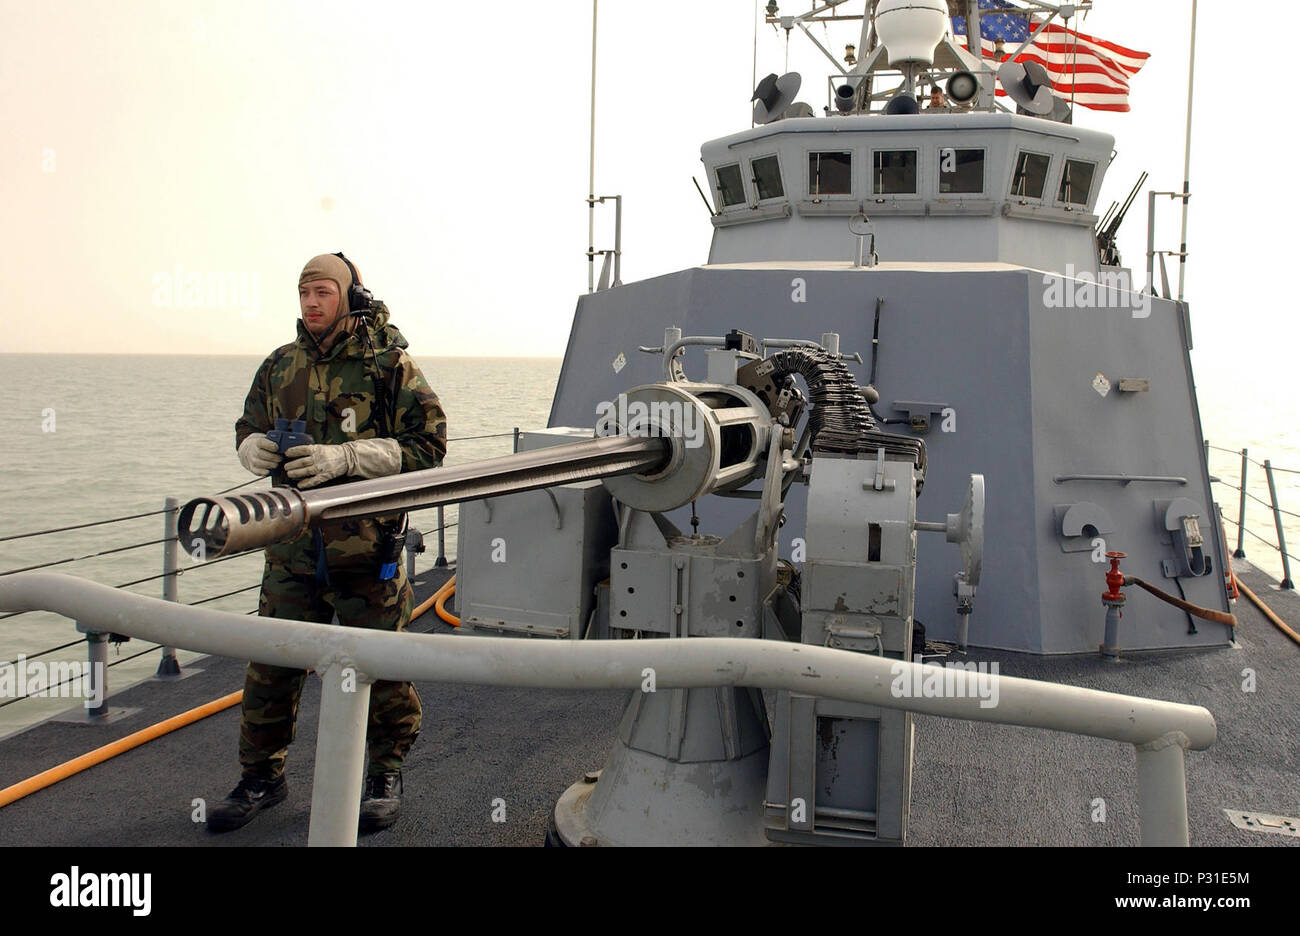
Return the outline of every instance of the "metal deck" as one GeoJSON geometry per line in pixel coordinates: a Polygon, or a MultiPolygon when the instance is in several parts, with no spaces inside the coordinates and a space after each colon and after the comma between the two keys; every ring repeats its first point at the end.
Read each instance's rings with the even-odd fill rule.
{"type": "MultiPolygon", "coordinates": [[[[360,839],[362,845],[541,845],[550,811],[566,787],[605,761],[621,713],[623,692],[531,691],[426,683],[418,685],[424,706],[424,730],[407,763],[403,817],[392,829],[360,839]],[[506,822],[491,821],[497,799],[505,801],[506,822]]],[[[1300,717],[1295,694],[1300,650],[1243,598],[1236,604],[1238,648],[1139,654],[1113,665],[1091,655],[1050,657],[974,650],[970,659],[998,661],[1002,673],[1206,706],[1218,720],[1219,738],[1210,750],[1186,755],[1190,838],[1192,845],[1297,845],[1295,837],[1242,831],[1229,824],[1224,808],[1300,817],[1300,717]],[[1255,671],[1256,692],[1242,692],[1243,670],[1255,671]]],[[[1137,845],[1136,761],[1128,745],[1037,730],[917,716],[910,845],[1137,845]],[[1098,797],[1105,801],[1105,822],[1093,822],[1098,797]]],[[[304,845],[307,839],[320,682],[309,679],[288,764],[290,798],[238,831],[216,836],[191,820],[194,799],[220,800],[237,781],[238,707],[179,730],[0,809],[0,845],[304,845]]],[[[242,687],[244,662],[210,657],[195,664],[202,672],[178,682],[146,682],[110,697],[113,707],[140,707],[141,713],[101,727],[46,721],[0,742],[0,788],[242,687]]],[[[1287,622],[1300,621],[1300,596],[1276,590],[1269,577],[1238,560],[1238,575],[1287,622]]],[[[426,598],[446,577],[432,570],[416,579],[417,597],[426,598]]],[[[430,610],[411,630],[450,631],[430,610]]],[[[1097,600],[1098,639],[1105,613],[1097,600]]]]}

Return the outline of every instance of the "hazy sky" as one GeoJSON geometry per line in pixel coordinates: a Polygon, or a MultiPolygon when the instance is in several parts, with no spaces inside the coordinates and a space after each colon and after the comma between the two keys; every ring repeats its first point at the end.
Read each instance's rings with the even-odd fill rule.
{"type": "MultiPolygon", "coordinates": [[[[263,353],[293,337],[298,270],[312,254],[343,249],[353,258],[420,355],[561,355],[577,297],[586,287],[586,208],[591,9],[590,0],[395,3],[196,0],[0,0],[0,210],[0,351],[263,353]],[[185,276],[224,274],[250,297],[186,294],[185,276]]],[[[650,277],[705,262],[712,229],[690,176],[702,177],[699,144],[749,126],[755,0],[601,0],[596,189],[625,195],[624,280],[650,277]]],[[[1188,285],[1200,358],[1286,362],[1295,345],[1293,298],[1278,273],[1294,265],[1279,172],[1292,141],[1289,93],[1282,80],[1239,81],[1220,38],[1227,0],[1202,2],[1188,285]]],[[[1145,168],[1151,188],[1180,188],[1190,3],[1183,0],[1100,0],[1081,29],[1153,54],[1133,83],[1130,114],[1078,111],[1076,122],[1116,134],[1118,152],[1099,205],[1121,197],[1145,168]]],[[[789,46],[789,66],[805,75],[802,97],[821,112],[829,64],[797,30],[789,46]]],[[[784,70],[785,35],[765,25],[759,31],[758,74],[784,70]]],[[[1121,243],[1129,266],[1144,266],[1145,202],[1131,212],[1121,243]]],[[[1287,23],[1292,7],[1277,0],[1253,7],[1251,23],[1287,23]]],[[[1158,228],[1161,246],[1177,246],[1178,205],[1164,203],[1158,228]]],[[[837,24],[823,35],[833,51],[858,38],[856,24],[837,24]]],[[[604,214],[598,246],[612,246],[612,210],[604,214]]]]}

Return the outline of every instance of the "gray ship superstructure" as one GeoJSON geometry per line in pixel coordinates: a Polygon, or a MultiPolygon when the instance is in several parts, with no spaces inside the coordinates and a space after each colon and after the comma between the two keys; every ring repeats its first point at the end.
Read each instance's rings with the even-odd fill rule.
{"type": "MultiPolygon", "coordinates": [[[[1157,297],[1125,268],[1099,265],[1096,206],[1114,149],[1114,137],[1057,120],[981,107],[979,90],[968,103],[915,113],[832,113],[824,117],[787,117],[703,144],[702,161],[714,195],[713,238],[708,264],[580,298],[551,415],[551,425],[590,425],[599,405],[632,384],[661,377],[660,361],[636,349],[658,343],[662,327],[678,327],[687,335],[720,335],[737,326],[756,336],[816,338],[836,332],[842,352],[861,354],[860,379],[879,394],[873,408],[880,422],[924,441],[931,457],[926,500],[960,502],[969,474],[983,473],[987,484],[989,553],[970,625],[969,641],[980,646],[1045,653],[1096,651],[1097,570],[1107,551],[1126,552],[1125,568],[1179,591],[1192,603],[1227,611],[1223,543],[1211,494],[1189,357],[1192,339],[1187,303],[1157,297]]],[[[1192,625],[1182,611],[1151,599],[1125,617],[1124,646],[1133,650],[1228,645],[1233,637],[1226,626],[1192,625]]],[[[918,547],[916,610],[931,637],[957,638],[952,598],[952,550],[924,540],[918,547]]],[[[978,70],[975,60],[945,38],[934,53],[933,81],[978,70]]],[[[802,535],[805,506],[797,487],[786,504],[785,544],[802,535]]],[[[886,56],[872,55],[843,88],[864,88],[886,56]]],[[[708,518],[723,526],[740,519],[742,506],[711,503],[708,518]]],[[[906,83],[884,105],[907,98],[906,83]]]]}

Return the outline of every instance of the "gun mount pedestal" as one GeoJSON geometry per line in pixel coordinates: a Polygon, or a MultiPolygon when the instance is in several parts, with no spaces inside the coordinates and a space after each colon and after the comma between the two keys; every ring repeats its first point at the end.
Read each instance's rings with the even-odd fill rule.
{"type": "MultiPolygon", "coordinates": [[[[597,782],[575,783],[560,800],[555,811],[556,830],[563,844],[712,845],[764,844],[762,809],[769,757],[769,727],[761,692],[748,688],[676,689],[659,685],[672,677],[649,668],[642,672],[642,686],[628,702],[612,752],[597,782]]],[[[610,554],[610,628],[625,638],[684,637],[761,637],[768,616],[777,614],[768,603],[776,588],[776,551],[769,540],[755,550],[758,512],[726,539],[708,535],[684,536],[663,516],[629,509],[621,526],[620,544],[610,554]]]]}
{"type": "Polygon", "coordinates": [[[560,840],[567,845],[765,845],[762,810],[769,760],[768,725],[760,691],[725,687],[711,689],[675,689],[634,693],[623,716],[613,751],[595,783],[584,780],[571,786],[559,800],[553,817],[560,840]]]}

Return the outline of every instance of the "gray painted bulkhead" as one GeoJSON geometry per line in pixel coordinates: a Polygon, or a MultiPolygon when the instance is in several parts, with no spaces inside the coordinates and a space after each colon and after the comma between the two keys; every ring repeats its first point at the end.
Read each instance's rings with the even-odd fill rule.
{"type": "Polygon", "coordinates": [[[861,211],[872,220],[880,260],[999,261],[1044,270],[1096,270],[1095,208],[1113,150],[1114,138],[1105,133],[1031,117],[998,113],[947,113],[939,114],[786,119],[706,143],[700,152],[716,210],[709,264],[774,260],[850,260],[856,254],[856,241],[847,232],[847,218],[861,211]],[[915,150],[919,156],[915,195],[875,195],[872,183],[873,152],[884,150],[915,150]],[[945,148],[985,150],[983,192],[976,194],[945,194],[940,191],[940,161],[945,148]],[[810,195],[809,152],[852,152],[852,191],[846,195],[810,195]],[[1040,198],[1012,193],[1018,157],[1025,152],[1051,157],[1040,198]],[[1059,198],[1067,158],[1093,166],[1095,173],[1085,204],[1067,204],[1059,198]],[[782,197],[759,199],[750,160],[777,155],[784,189],[782,197]],[[715,170],[739,164],[747,203],[723,207],[715,170]]]}
{"type": "MultiPolygon", "coordinates": [[[[843,353],[861,352],[867,364],[847,363],[862,384],[868,380],[875,301],[883,297],[877,382],[880,417],[898,417],[893,401],[927,401],[953,408],[956,431],[944,433],[937,413],[925,435],[930,467],[917,510],[920,519],[938,521],[960,508],[970,473],[983,473],[987,486],[986,544],[983,573],[969,630],[973,645],[1046,653],[1096,651],[1103,635],[1104,563],[1094,562],[1093,527],[1105,540],[1104,548],[1127,552],[1124,569],[1176,594],[1176,584],[1162,575],[1161,561],[1174,556],[1156,511],[1172,498],[1187,498],[1197,507],[1212,574],[1179,579],[1190,602],[1226,611],[1219,526],[1213,510],[1187,351],[1186,306],[1153,299],[1148,317],[1134,317],[1127,292],[1118,294],[1119,309],[1050,308],[1043,272],[1002,264],[885,264],[872,270],[840,264],[768,264],[690,269],[580,297],[548,425],[594,426],[598,404],[632,387],[663,379],[661,355],[637,352],[637,345],[659,346],[666,326],[679,325],[685,335],[719,335],[738,327],[760,338],[811,338],[838,331],[843,353]],[[1186,482],[1056,481],[1061,474],[1117,474],[1186,477],[1186,482]],[[1083,537],[1062,538],[1061,509],[1079,503],[1083,537]],[[1146,378],[1149,391],[1120,392],[1119,378],[1146,378]],[[1091,385],[1100,372],[1114,387],[1103,398],[1091,385]],[[794,302],[794,279],[803,279],[806,302],[794,302]]],[[[1125,650],[1222,645],[1230,640],[1227,627],[1200,621],[1191,635],[1185,614],[1136,589],[1130,589],[1119,640],[1125,650]]],[[[935,534],[918,534],[916,614],[932,637],[954,639],[956,624],[952,580],[961,563],[957,549],[935,534]]],[[[727,533],[753,509],[753,501],[712,497],[699,504],[702,532],[727,533]]],[[[805,489],[797,483],[791,490],[780,540],[785,558],[804,527],[805,489]]],[[[704,377],[704,351],[694,348],[685,355],[687,377],[704,377]]],[[[689,529],[689,507],[670,515],[681,529],[689,529]]]]}

